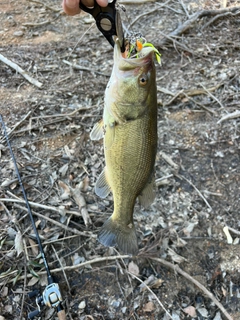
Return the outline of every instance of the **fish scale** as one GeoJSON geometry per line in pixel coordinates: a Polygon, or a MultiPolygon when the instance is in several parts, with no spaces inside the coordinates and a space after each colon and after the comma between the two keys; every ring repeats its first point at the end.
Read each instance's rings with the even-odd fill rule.
{"type": "MultiPolygon", "coordinates": [[[[111,182],[114,201],[114,208],[113,219],[123,219],[127,221],[133,217],[124,210],[133,207],[136,199],[148,181],[152,173],[155,157],[155,146],[156,137],[153,136],[149,137],[143,133],[149,129],[145,128],[142,133],[142,137],[138,134],[142,130],[145,123],[146,125],[148,116],[142,118],[134,121],[122,126],[116,126],[115,131],[115,136],[120,138],[116,138],[111,148],[105,152],[105,158],[108,178],[111,182]]],[[[153,123],[149,123],[150,128],[153,123]]]]}

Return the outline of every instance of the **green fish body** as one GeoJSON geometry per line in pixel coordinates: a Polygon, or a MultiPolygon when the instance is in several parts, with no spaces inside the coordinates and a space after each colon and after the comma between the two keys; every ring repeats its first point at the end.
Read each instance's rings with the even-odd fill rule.
{"type": "Polygon", "coordinates": [[[112,215],[104,224],[99,233],[98,238],[101,243],[106,246],[113,246],[117,245],[119,249],[128,254],[137,254],[138,250],[137,238],[134,226],[133,217],[134,206],[137,198],[144,207],[149,206],[153,201],[155,197],[154,190],[154,167],[157,148],[157,101],[156,78],[154,59],[154,50],[149,47],[143,49],[140,58],[123,58],[121,52],[119,44],[117,40],[114,49],[114,65],[110,79],[105,92],[105,104],[104,108],[103,121],[95,125],[91,134],[92,140],[97,140],[104,136],[104,150],[106,166],[96,182],[95,191],[98,196],[105,198],[111,191],[113,195],[114,205],[114,211],[112,215]]]}

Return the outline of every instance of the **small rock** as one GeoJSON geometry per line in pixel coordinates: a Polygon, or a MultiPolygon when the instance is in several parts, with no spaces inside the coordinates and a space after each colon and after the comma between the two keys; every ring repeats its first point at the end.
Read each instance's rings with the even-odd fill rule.
{"type": "Polygon", "coordinates": [[[217,312],[213,320],[222,320],[220,312],[221,311],[217,312]]]}
{"type": "Polygon", "coordinates": [[[202,307],[200,308],[197,309],[197,310],[201,315],[202,317],[207,318],[208,318],[208,312],[206,308],[202,307]]]}
{"type": "MultiPolygon", "coordinates": [[[[125,314],[127,309],[127,307],[123,307],[121,310],[123,314],[125,314]]],[[[0,320],[1,320],[1,319],[0,318],[0,320]]]]}
{"type": "Polygon", "coordinates": [[[120,301],[114,300],[111,302],[112,307],[117,308],[120,306],[120,301]]]}
{"type": "Polygon", "coordinates": [[[22,37],[24,34],[24,32],[20,30],[16,31],[13,33],[13,36],[18,37],[22,37]]]}
{"type": "Polygon", "coordinates": [[[218,77],[221,81],[222,79],[222,81],[227,79],[228,77],[228,75],[224,72],[220,74],[219,73],[218,77]]]}
{"type": "Polygon", "coordinates": [[[80,309],[84,309],[86,307],[86,303],[84,299],[83,301],[81,301],[78,307],[80,309]]]}

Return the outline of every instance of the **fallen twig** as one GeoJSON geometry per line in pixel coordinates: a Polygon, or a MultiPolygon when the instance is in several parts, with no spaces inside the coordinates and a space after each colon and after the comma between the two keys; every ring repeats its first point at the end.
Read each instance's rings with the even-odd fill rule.
{"type": "Polygon", "coordinates": [[[167,162],[167,163],[173,167],[175,171],[178,171],[179,169],[179,165],[174,162],[171,158],[171,157],[166,154],[162,151],[158,154],[167,162]]]}
{"type": "Polygon", "coordinates": [[[157,262],[175,271],[183,276],[194,284],[208,296],[213,302],[213,303],[217,305],[217,306],[228,320],[234,320],[231,316],[219,301],[215,298],[213,294],[209,291],[199,282],[187,273],[184,271],[176,264],[175,265],[167,261],[160,258],[156,258],[154,257],[148,256],[148,258],[157,262]]]}
{"type": "Polygon", "coordinates": [[[110,76],[110,75],[102,73],[102,72],[97,71],[90,68],[78,65],[70,62],[66,60],[62,60],[62,62],[70,66],[74,69],[85,71],[94,72],[94,73],[106,76],[110,76]]]}
{"type": "Polygon", "coordinates": [[[212,208],[206,199],[196,186],[189,180],[185,177],[181,175],[177,174],[174,175],[180,179],[180,180],[183,179],[189,183],[196,191],[206,204],[211,211],[212,211],[212,208]]]}
{"type": "Polygon", "coordinates": [[[229,230],[230,231],[235,234],[238,235],[240,235],[240,231],[237,230],[231,227],[227,226],[229,230]]]}
{"type": "Polygon", "coordinates": [[[200,83],[200,84],[204,90],[205,90],[207,94],[219,104],[222,109],[224,109],[224,107],[220,101],[218,101],[220,100],[216,98],[204,85],[200,83]]]}
{"type": "Polygon", "coordinates": [[[170,319],[174,320],[173,319],[172,317],[161,302],[157,296],[146,283],[145,283],[138,277],[134,274],[125,270],[126,274],[127,273],[137,280],[142,284],[143,284],[146,289],[152,294],[160,306],[166,313],[170,319]]]}
{"type": "MultiPolygon", "coordinates": [[[[10,138],[14,130],[16,130],[16,128],[20,126],[29,116],[32,112],[32,110],[30,110],[20,121],[16,123],[12,129],[8,132],[8,137],[10,138]]],[[[0,141],[1,142],[5,141],[6,137],[4,136],[0,141]]]]}
{"type": "Polygon", "coordinates": [[[185,13],[189,20],[190,16],[188,12],[184,3],[183,4],[183,0],[179,0],[180,3],[185,13]]]}
{"type": "Polygon", "coordinates": [[[83,106],[82,106],[69,113],[56,114],[48,115],[40,115],[35,117],[31,117],[31,120],[40,119],[50,118],[51,120],[51,118],[60,117],[65,117],[65,118],[74,116],[78,111],[84,111],[92,109],[97,106],[95,105],[93,105],[89,107],[83,106]]]}
{"type": "Polygon", "coordinates": [[[62,263],[62,262],[57,253],[57,251],[56,251],[54,246],[52,244],[51,246],[52,248],[58,261],[60,265],[61,266],[65,281],[67,285],[69,292],[71,292],[71,288],[67,277],[63,266],[62,263]]]}
{"type": "Polygon", "coordinates": [[[26,27],[36,27],[45,25],[51,23],[51,22],[50,20],[46,20],[38,23],[28,22],[30,23],[23,23],[22,25],[26,27]]]}
{"type": "MultiPolygon", "coordinates": [[[[71,271],[88,266],[95,263],[112,261],[118,259],[124,259],[131,258],[131,256],[129,255],[116,255],[118,256],[113,256],[101,257],[91,260],[86,261],[79,264],[68,266],[66,266],[62,268],[51,269],[51,272],[52,274],[62,272],[64,268],[64,271],[71,271]]],[[[40,275],[38,276],[47,274],[47,272],[45,271],[41,271],[37,274],[40,275]]],[[[11,275],[19,270],[15,270],[10,273],[11,275]]],[[[28,278],[32,277],[32,274],[28,274],[27,276],[28,278]]],[[[19,279],[23,279],[23,277],[19,277],[19,279]]],[[[0,278],[3,278],[1,276],[0,274],[0,278]]]]}
{"type": "MultiPolygon", "coordinates": [[[[65,230],[73,233],[79,235],[84,236],[97,237],[92,233],[87,231],[83,232],[81,232],[74,228],[74,229],[67,226],[59,222],[48,217],[37,212],[32,211],[34,215],[46,220],[56,225],[65,230]]],[[[59,211],[57,208],[45,206],[45,205],[36,204],[36,203],[29,201],[29,204],[32,206],[39,207],[43,209],[51,210],[59,213],[59,211]]],[[[25,202],[24,200],[13,199],[10,199],[0,198],[0,201],[3,202],[26,203],[25,202]]],[[[25,211],[27,211],[27,208],[19,205],[17,204],[15,204],[15,206],[25,211]]],[[[81,214],[77,212],[77,216],[81,216],[81,214]]],[[[72,210],[67,212],[71,212],[72,214],[72,210]]]]}
{"type": "Polygon", "coordinates": [[[203,109],[215,115],[216,115],[216,112],[213,110],[198,102],[186,94],[183,93],[186,98],[191,101],[198,106],[199,106],[203,109]]]}
{"type": "Polygon", "coordinates": [[[191,15],[187,21],[180,25],[174,30],[170,33],[167,35],[169,36],[164,38],[156,45],[160,47],[166,44],[171,38],[176,37],[181,35],[192,27],[193,24],[199,19],[206,16],[216,16],[220,14],[222,14],[226,12],[231,12],[233,13],[239,10],[240,10],[240,7],[238,6],[236,7],[232,7],[216,10],[201,10],[191,15]]]}
{"type": "Polygon", "coordinates": [[[179,97],[180,98],[186,97],[188,99],[192,101],[199,106],[205,110],[213,114],[215,114],[217,113],[213,110],[208,108],[202,104],[198,103],[198,102],[191,98],[191,96],[194,96],[204,94],[208,94],[212,96],[212,98],[216,100],[220,103],[218,99],[210,93],[216,90],[221,86],[224,84],[222,83],[220,83],[215,86],[209,88],[199,89],[198,88],[194,89],[190,89],[185,91],[183,90],[181,90],[176,93],[174,93],[170,91],[169,90],[158,86],[157,89],[159,91],[165,94],[172,96],[172,98],[167,101],[167,102],[162,105],[167,106],[173,103],[173,101],[179,97]]]}
{"type": "Polygon", "coordinates": [[[121,0],[119,1],[117,2],[121,4],[131,5],[129,4],[135,4],[133,5],[138,4],[142,4],[152,2],[156,2],[156,0],[121,0]]]}
{"type": "Polygon", "coordinates": [[[192,54],[192,55],[196,53],[194,52],[188,47],[182,43],[180,43],[177,39],[176,41],[176,36],[167,35],[159,30],[158,31],[163,37],[164,38],[171,41],[171,43],[172,41],[176,50],[176,46],[175,46],[176,44],[184,50],[192,54]]]}
{"type": "Polygon", "coordinates": [[[235,16],[240,14],[240,10],[235,13],[229,12],[222,13],[214,17],[204,25],[201,29],[202,30],[206,29],[208,27],[217,20],[224,17],[231,16],[235,16]]]}
{"type": "Polygon", "coordinates": [[[39,88],[41,88],[43,84],[41,83],[37,80],[28,75],[26,71],[25,71],[15,63],[10,60],[2,55],[1,53],[0,56],[0,61],[1,61],[9,66],[15,70],[19,73],[27,80],[32,84],[38,87],[39,88]]]}
{"type": "MultiPolygon", "coordinates": [[[[212,92],[216,90],[225,83],[220,83],[216,85],[208,88],[202,89],[194,88],[196,89],[181,90],[176,93],[172,92],[169,90],[165,88],[158,86],[157,85],[157,90],[160,92],[164,93],[164,94],[172,96],[172,98],[163,105],[166,106],[170,104],[178,97],[183,98],[184,96],[190,98],[188,97],[204,94],[210,94],[210,92],[212,92]]],[[[210,111],[209,109],[208,111],[210,111]]],[[[213,112],[212,110],[211,112],[213,112]]]]}
{"type": "MultiPolygon", "coordinates": [[[[85,231],[83,232],[78,230],[74,228],[71,228],[62,223],[52,219],[40,213],[32,211],[33,214],[38,217],[42,219],[44,219],[52,223],[52,224],[72,233],[76,234],[80,236],[95,238],[97,237],[94,233],[89,231],[85,231]]],[[[17,204],[15,206],[20,209],[23,210],[27,211],[27,208],[21,206],[17,204]]]]}
{"type": "Polygon", "coordinates": [[[166,180],[174,176],[172,175],[174,174],[169,174],[169,175],[163,177],[155,180],[155,184],[157,187],[161,185],[164,185],[169,184],[168,180],[166,180]]]}
{"type": "MultiPolygon", "coordinates": [[[[49,206],[37,203],[30,201],[29,200],[29,204],[33,207],[39,208],[56,212],[60,214],[61,216],[62,212],[62,209],[57,207],[49,206]]],[[[0,201],[5,202],[21,203],[25,203],[25,201],[21,199],[2,198],[1,199],[0,197],[0,201]]],[[[81,215],[80,213],[76,211],[64,210],[64,213],[72,214],[77,216],[80,217],[81,217],[81,215]]]]}
{"type": "MultiPolygon", "coordinates": [[[[177,264],[173,264],[163,259],[159,258],[152,257],[148,255],[147,258],[157,262],[175,271],[183,276],[190,281],[206,294],[214,303],[218,307],[228,320],[233,320],[233,318],[228,313],[221,303],[215,298],[213,294],[209,291],[199,282],[187,273],[180,268],[177,264]]],[[[60,272],[66,271],[70,271],[85,267],[93,264],[106,261],[106,262],[115,260],[131,258],[131,256],[127,255],[118,255],[116,256],[104,257],[100,257],[92,260],[86,261],[82,263],[75,265],[71,266],[67,266],[62,268],[51,269],[52,274],[60,272]]],[[[18,271],[16,270],[14,271],[13,271],[9,274],[2,277],[0,275],[0,278],[3,278],[10,275],[10,274],[14,274],[18,271]]],[[[45,275],[47,271],[41,271],[37,273],[39,274],[37,275],[45,275]]],[[[27,274],[26,277],[31,278],[33,274],[27,274]]],[[[18,278],[23,280],[24,275],[18,278]]],[[[128,273],[132,276],[137,277],[131,273],[128,273]]],[[[139,255],[142,257],[145,255],[139,255]]],[[[141,283],[141,279],[136,279],[140,280],[141,283]]],[[[159,300],[160,304],[162,303],[159,300]]]]}
{"type": "Polygon", "coordinates": [[[232,113],[230,113],[222,117],[217,123],[218,124],[219,124],[224,121],[231,119],[237,118],[240,117],[240,110],[237,110],[232,113]]]}
{"type": "MultiPolygon", "coordinates": [[[[36,216],[41,217],[39,218],[44,219],[52,223],[52,224],[57,226],[65,230],[66,231],[82,236],[87,237],[95,238],[97,237],[94,233],[87,231],[82,232],[74,228],[71,228],[59,222],[48,217],[37,212],[32,211],[32,213],[36,216]]],[[[22,210],[27,211],[27,208],[24,207],[16,204],[15,206],[21,209],[22,210]]]]}
{"type": "Polygon", "coordinates": [[[46,8],[52,11],[57,12],[61,12],[62,10],[62,8],[54,8],[49,6],[45,3],[38,0],[29,0],[27,1],[35,3],[40,4],[46,8]]]}
{"type": "MultiPolygon", "coordinates": [[[[171,1],[172,0],[167,0],[166,2],[160,5],[158,5],[160,6],[156,8],[156,7],[153,9],[149,11],[143,13],[138,16],[128,25],[127,29],[130,29],[138,20],[147,15],[154,13],[162,7],[163,7],[171,1]]],[[[135,0],[134,3],[135,5],[135,0]]]]}

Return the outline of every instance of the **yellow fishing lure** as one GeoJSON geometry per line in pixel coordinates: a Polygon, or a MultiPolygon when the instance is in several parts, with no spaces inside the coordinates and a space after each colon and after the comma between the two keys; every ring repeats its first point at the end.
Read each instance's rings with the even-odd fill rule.
{"type": "Polygon", "coordinates": [[[138,58],[141,51],[144,47],[152,47],[154,51],[156,59],[158,64],[161,64],[161,55],[159,51],[154,47],[154,45],[148,42],[143,38],[138,38],[140,39],[136,39],[135,43],[130,43],[130,46],[127,58],[135,57],[138,58]],[[134,55],[132,56],[131,56],[132,54],[134,55]],[[132,53],[136,53],[134,54],[132,53]]]}

